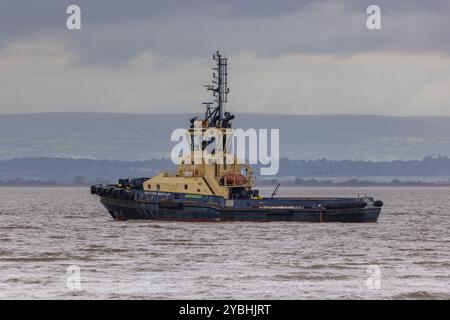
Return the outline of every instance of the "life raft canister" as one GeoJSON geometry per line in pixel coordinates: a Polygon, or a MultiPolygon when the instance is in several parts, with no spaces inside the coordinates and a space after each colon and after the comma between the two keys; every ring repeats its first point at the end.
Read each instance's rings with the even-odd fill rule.
{"type": "Polygon", "coordinates": [[[242,174],[227,174],[222,177],[223,181],[228,185],[244,185],[248,183],[247,177],[242,174]]]}

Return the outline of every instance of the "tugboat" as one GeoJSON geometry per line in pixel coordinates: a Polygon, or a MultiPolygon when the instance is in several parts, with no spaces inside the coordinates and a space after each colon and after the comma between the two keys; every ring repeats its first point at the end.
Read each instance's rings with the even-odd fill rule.
{"type": "MultiPolygon", "coordinates": [[[[189,159],[183,159],[174,173],[164,171],[150,178],[120,179],[115,185],[91,185],[91,194],[98,195],[102,204],[115,220],[143,219],[173,221],[253,221],[257,222],[280,221],[319,222],[377,222],[384,202],[370,197],[342,198],[276,197],[279,184],[271,197],[260,197],[258,190],[254,189],[255,180],[251,166],[235,159],[231,164],[224,161],[212,163],[204,160],[196,161],[189,159]]],[[[216,63],[212,85],[206,85],[207,89],[213,92],[216,101],[206,104],[206,112],[203,119],[193,117],[188,131],[192,138],[198,124],[200,131],[204,132],[212,127],[223,133],[231,129],[232,114],[225,112],[224,107],[229,91],[227,84],[227,59],[217,51],[213,57],[216,63]]],[[[201,150],[208,145],[202,144],[201,150]]],[[[226,137],[222,142],[226,144],[226,137]]],[[[190,151],[195,152],[194,147],[190,151]]]]}

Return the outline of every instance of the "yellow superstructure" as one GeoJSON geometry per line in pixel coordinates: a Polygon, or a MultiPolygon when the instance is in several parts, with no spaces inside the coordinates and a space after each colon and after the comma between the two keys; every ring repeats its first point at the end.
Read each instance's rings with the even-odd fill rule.
{"type": "MultiPolygon", "coordinates": [[[[237,158],[233,155],[228,154],[228,158],[234,159],[231,164],[224,160],[223,163],[210,163],[202,158],[200,164],[195,163],[194,160],[182,161],[175,172],[164,171],[144,182],[143,186],[145,191],[151,191],[172,192],[194,194],[223,196],[226,199],[230,199],[241,190],[251,191],[254,183],[253,170],[249,165],[239,162],[237,158]]],[[[193,155],[190,159],[194,159],[193,155]]]]}
{"type": "Polygon", "coordinates": [[[145,191],[174,192],[201,195],[210,195],[221,196],[227,199],[256,196],[256,191],[252,191],[254,180],[252,168],[248,165],[239,162],[237,158],[227,150],[227,139],[231,139],[229,135],[231,128],[230,122],[235,116],[225,111],[224,107],[229,91],[227,84],[227,59],[217,51],[213,58],[216,62],[214,69],[212,84],[204,86],[213,93],[214,102],[203,103],[207,106],[204,119],[192,118],[189,131],[191,146],[191,157],[181,162],[175,173],[167,172],[162,172],[144,182],[143,187],[145,191]],[[221,161],[211,161],[202,157],[198,158],[198,152],[202,153],[213,140],[221,144],[219,150],[213,152],[216,157],[222,156],[221,161]],[[202,140],[200,146],[195,146],[194,140],[199,132],[203,136],[211,137],[207,134],[212,130],[218,132],[223,139],[217,141],[213,139],[202,140]]]}

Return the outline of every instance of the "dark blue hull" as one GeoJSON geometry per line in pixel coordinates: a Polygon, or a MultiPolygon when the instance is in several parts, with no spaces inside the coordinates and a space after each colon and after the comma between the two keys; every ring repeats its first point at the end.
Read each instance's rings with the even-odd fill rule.
{"type": "Polygon", "coordinates": [[[100,201],[115,220],[131,220],[190,221],[252,221],[259,222],[282,221],[315,222],[376,222],[381,212],[381,205],[375,205],[370,202],[370,198],[270,198],[234,200],[230,205],[222,198],[210,196],[205,196],[192,199],[184,195],[168,193],[158,194],[147,194],[140,190],[129,190],[125,193],[110,188],[108,194],[100,195],[100,201]]]}

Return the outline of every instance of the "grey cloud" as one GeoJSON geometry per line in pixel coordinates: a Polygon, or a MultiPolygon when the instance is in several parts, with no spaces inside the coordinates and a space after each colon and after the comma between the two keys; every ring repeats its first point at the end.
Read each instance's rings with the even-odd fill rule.
{"type": "Polygon", "coordinates": [[[196,108],[206,97],[202,96],[201,86],[208,78],[209,56],[217,48],[231,57],[232,111],[267,112],[300,113],[367,113],[401,115],[448,115],[450,75],[450,26],[449,1],[374,1],[382,7],[382,31],[366,30],[366,7],[373,1],[272,1],[266,0],[244,1],[154,1],[82,0],[77,2],[82,7],[82,31],[70,31],[65,28],[65,7],[74,1],[17,1],[5,0],[0,3],[0,59],[1,113],[60,111],[183,112],[196,108]]]}
{"type": "Polygon", "coordinates": [[[65,7],[75,2],[65,0],[17,1],[7,0],[1,2],[0,34],[0,44],[4,46],[21,37],[44,37],[49,35],[62,38],[70,42],[73,50],[78,52],[81,63],[92,64],[107,63],[120,64],[148,49],[169,56],[202,56],[217,47],[231,52],[251,51],[264,56],[298,53],[316,53],[349,54],[375,51],[428,52],[450,53],[450,3],[444,0],[424,1],[365,1],[283,1],[263,0],[203,1],[199,0],[177,1],[158,1],[82,0],[77,2],[82,7],[83,29],[77,33],[65,30],[65,7]],[[378,3],[382,9],[382,30],[370,32],[365,27],[365,10],[370,3],[378,3]]]}

